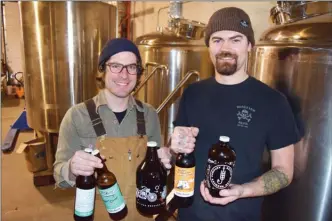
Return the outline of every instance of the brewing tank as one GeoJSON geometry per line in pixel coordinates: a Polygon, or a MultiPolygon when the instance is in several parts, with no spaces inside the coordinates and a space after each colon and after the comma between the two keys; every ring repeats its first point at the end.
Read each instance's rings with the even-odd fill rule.
{"type": "MultiPolygon", "coordinates": [[[[203,40],[199,37],[195,38],[188,38],[188,31],[184,33],[179,33],[185,30],[185,27],[169,31],[165,30],[144,35],[137,38],[136,42],[142,57],[143,64],[145,68],[145,78],[154,71],[155,72],[137,94],[137,97],[155,107],[159,115],[164,143],[173,131],[173,122],[176,116],[179,103],[179,99],[186,85],[195,81],[205,79],[209,77],[214,73],[214,69],[210,59],[208,49],[204,44],[203,40]],[[165,99],[173,92],[178,89],[179,83],[186,82],[174,95],[170,102],[164,103],[165,99]],[[190,70],[192,75],[190,77],[190,70]]],[[[188,29],[193,34],[201,35],[199,30],[188,29]]]]}
{"type": "Polygon", "coordinates": [[[58,132],[60,123],[65,113],[71,106],[94,96],[97,92],[95,81],[97,70],[98,56],[103,46],[110,38],[115,37],[116,29],[116,10],[115,6],[100,2],[53,1],[21,1],[19,4],[21,24],[24,61],[24,77],[26,98],[27,118],[29,126],[34,129],[43,132],[54,133],[58,132]]]}
{"type": "Polygon", "coordinates": [[[248,72],[254,77],[279,90],[286,96],[292,108],[299,131],[303,137],[300,142],[295,145],[295,164],[294,179],[290,186],[273,195],[266,197],[263,206],[263,221],[294,221],[298,220],[305,221],[332,221],[332,105],[332,18],[330,2],[311,2],[305,3],[301,2],[296,5],[288,5],[286,10],[281,10],[276,15],[276,9],[273,10],[273,17],[277,24],[265,32],[258,43],[253,49],[250,56],[248,72]]]}

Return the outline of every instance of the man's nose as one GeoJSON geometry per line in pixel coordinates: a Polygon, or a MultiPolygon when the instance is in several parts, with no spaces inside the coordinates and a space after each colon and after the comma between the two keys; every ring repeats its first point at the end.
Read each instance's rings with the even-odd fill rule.
{"type": "Polygon", "coordinates": [[[230,42],[228,40],[224,40],[219,49],[219,52],[225,51],[226,52],[230,52],[230,42]]]}
{"type": "Polygon", "coordinates": [[[120,73],[120,77],[125,79],[128,78],[129,73],[128,72],[127,68],[125,66],[120,73]]]}

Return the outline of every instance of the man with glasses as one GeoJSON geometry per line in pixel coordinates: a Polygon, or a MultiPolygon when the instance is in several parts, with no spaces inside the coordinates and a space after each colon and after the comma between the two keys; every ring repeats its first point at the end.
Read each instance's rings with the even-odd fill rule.
{"type": "MultiPolygon", "coordinates": [[[[107,167],[115,174],[129,212],[124,220],[150,220],[151,218],[144,217],[137,212],[135,203],[136,191],[136,169],[145,156],[147,141],[156,141],[161,147],[161,132],[159,119],[155,109],[150,105],[141,102],[130,95],[137,85],[142,74],[142,63],[140,54],[135,44],[125,38],[111,39],[103,49],[99,57],[98,68],[101,75],[97,78],[99,82],[100,91],[95,97],[70,108],[61,122],[58,144],[54,166],[54,176],[59,186],[64,188],[74,186],[76,177],[80,175],[88,176],[94,173],[95,168],[102,168],[101,160],[83,151],[85,147],[97,148],[105,158],[107,167]]],[[[158,154],[166,168],[170,168],[170,156],[169,149],[163,147],[158,150],[158,154]]],[[[106,220],[107,213],[96,211],[95,220],[106,220]]]]}

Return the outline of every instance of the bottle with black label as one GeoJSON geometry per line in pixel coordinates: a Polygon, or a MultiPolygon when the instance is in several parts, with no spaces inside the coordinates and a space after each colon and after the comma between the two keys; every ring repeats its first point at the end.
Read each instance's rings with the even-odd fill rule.
{"type": "Polygon", "coordinates": [[[235,151],[231,148],[230,143],[230,138],[226,136],[220,136],[219,142],[215,144],[209,149],[207,166],[206,169],[206,183],[210,193],[214,197],[220,197],[219,191],[226,188],[230,185],[235,164],[236,160],[236,155],[235,151]]]}
{"type": "MultiPolygon", "coordinates": [[[[93,221],[94,219],[94,210],[95,194],[95,190],[96,180],[94,176],[94,175],[87,176],[83,176],[79,175],[76,179],[76,194],[74,210],[74,220],[77,221],[93,221]]],[[[83,149],[87,153],[91,154],[92,150],[93,149],[87,148],[83,149]]]]}
{"type": "Polygon", "coordinates": [[[167,175],[158,157],[157,151],[158,147],[156,142],[151,141],[147,143],[147,150],[145,158],[142,162],[138,167],[136,173],[136,207],[138,211],[144,215],[154,215],[159,213],[164,210],[166,203],[166,198],[167,192],[166,187],[167,175]]]}
{"type": "Polygon", "coordinates": [[[105,161],[101,156],[99,150],[95,150],[91,153],[102,160],[103,168],[96,168],[97,176],[97,183],[98,189],[109,215],[112,220],[120,220],[127,216],[128,210],[124,198],[121,192],[115,176],[111,171],[109,171],[105,163],[105,161]]]}

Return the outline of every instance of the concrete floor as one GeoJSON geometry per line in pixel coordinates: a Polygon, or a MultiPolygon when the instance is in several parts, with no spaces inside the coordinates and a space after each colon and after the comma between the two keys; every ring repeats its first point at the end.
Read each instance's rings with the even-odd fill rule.
{"type": "MultiPolygon", "coordinates": [[[[28,171],[23,153],[19,154],[15,152],[20,143],[33,139],[34,135],[32,131],[30,132],[21,132],[18,137],[15,150],[9,154],[2,154],[1,157],[1,207],[1,220],[6,221],[62,221],[73,220],[73,207],[75,195],[75,189],[73,188],[68,190],[54,189],[54,185],[41,187],[35,187],[33,183],[33,174],[28,171]]],[[[20,115],[24,108],[24,100],[6,96],[7,97],[2,97],[1,116],[2,142],[5,137],[10,127],[20,115]]]]}

